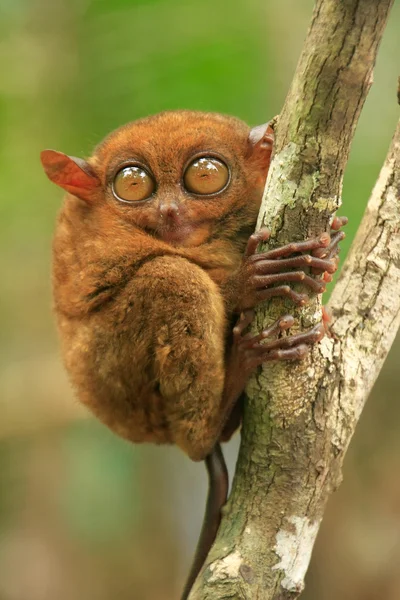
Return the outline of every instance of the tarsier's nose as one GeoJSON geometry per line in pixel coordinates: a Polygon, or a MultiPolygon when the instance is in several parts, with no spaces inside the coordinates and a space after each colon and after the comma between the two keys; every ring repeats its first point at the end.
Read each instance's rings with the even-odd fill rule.
{"type": "Polygon", "coordinates": [[[164,222],[169,222],[174,223],[179,220],[179,208],[178,204],[174,201],[168,202],[162,202],[159,208],[160,216],[164,222]]]}

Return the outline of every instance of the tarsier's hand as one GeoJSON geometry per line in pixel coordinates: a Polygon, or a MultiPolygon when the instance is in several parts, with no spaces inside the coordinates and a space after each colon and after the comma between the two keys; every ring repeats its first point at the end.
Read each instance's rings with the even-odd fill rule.
{"type": "Polygon", "coordinates": [[[346,235],[339,229],[348,222],[346,217],[335,217],[332,224],[333,236],[323,232],[319,237],[301,242],[293,242],[279,248],[256,254],[256,249],[260,242],[265,241],[270,237],[270,232],[266,229],[261,230],[250,237],[246,249],[241,269],[238,276],[240,289],[235,313],[252,308],[261,302],[275,296],[285,296],[291,298],[296,305],[305,305],[308,300],[307,294],[301,294],[296,292],[289,287],[288,282],[300,282],[309,287],[311,291],[318,293],[325,291],[326,283],[331,281],[333,273],[338,269],[338,244],[346,235]],[[305,273],[304,268],[311,268],[312,274],[322,274],[322,278],[317,279],[305,273]],[[271,287],[274,283],[279,285],[271,287]]]}
{"type": "Polygon", "coordinates": [[[244,330],[253,318],[252,308],[260,302],[275,296],[283,296],[291,298],[296,305],[304,305],[308,300],[307,294],[297,293],[288,286],[287,282],[301,282],[317,293],[322,293],[338,267],[338,244],[346,236],[340,229],[348,222],[347,217],[334,217],[331,228],[331,235],[323,233],[319,237],[301,242],[294,242],[268,252],[254,254],[259,243],[268,239],[270,234],[264,229],[252,235],[249,240],[239,278],[241,290],[236,310],[243,313],[233,331],[235,351],[244,363],[244,368],[252,370],[261,363],[274,360],[293,360],[303,358],[308,352],[309,345],[318,342],[325,334],[329,318],[325,311],[322,321],[310,330],[293,336],[281,337],[262,343],[268,338],[292,326],[294,321],[292,315],[287,315],[278,320],[268,329],[255,336],[249,334],[243,335],[244,330]],[[311,268],[312,277],[304,272],[305,267],[311,268]],[[268,287],[273,284],[279,284],[274,287],[268,287]]]}

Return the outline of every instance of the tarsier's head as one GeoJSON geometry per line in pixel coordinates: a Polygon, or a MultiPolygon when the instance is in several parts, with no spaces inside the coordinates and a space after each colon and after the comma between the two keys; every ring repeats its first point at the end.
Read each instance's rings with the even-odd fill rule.
{"type": "Polygon", "coordinates": [[[86,161],[51,150],[42,151],[41,158],[45,171],[52,181],[81,201],[104,222],[108,219],[133,225],[170,244],[195,247],[215,235],[215,222],[229,224],[229,219],[240,218],[242,210],[252,210],[255,215],[259,206],[271,156],[273,133],[268,124],[251,129],[239,119],[218,114],[193,111],[173,111],[162,113],[127,124],[110,134],[96,149],[92,157],[86,161]]]}

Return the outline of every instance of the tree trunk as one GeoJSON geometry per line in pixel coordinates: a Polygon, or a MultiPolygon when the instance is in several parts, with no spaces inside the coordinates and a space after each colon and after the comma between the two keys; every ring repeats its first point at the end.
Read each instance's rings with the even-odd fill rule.
{"type": "MultiPolygon", "coordinates": [[[[337,336],[327,337],[300,363],[268,365],[255,375],[248,386],[241,447],[233,486],[216,541],[190,595],[190,600],[254,599],[267,600],[294,600],[301,592],[312,549],[327,499],[340,482],[342,461],[362,408],[400,324],[400,272],[399,127],[386,162],[371,198],[367,212],[330,304],[335,318],[333,329],[337,336]]],[[[372,80],[372,71],[392,0],[317,0],[310,28],[291,88],[275,127],[276,141],[258,226],[267,226],[272,232],[272,244],[277,245],[314,236],[329,228],[329,221],[339,205],[343,174],[357,121],[372,80]]],[[[289,301],[275,300],[256,314],[257,331],[284,313],[292,312],[298,320],[297,329],[308,328],[321,319],[320,297],[314,297],[306,307],[295,311],[289,301]]]]}

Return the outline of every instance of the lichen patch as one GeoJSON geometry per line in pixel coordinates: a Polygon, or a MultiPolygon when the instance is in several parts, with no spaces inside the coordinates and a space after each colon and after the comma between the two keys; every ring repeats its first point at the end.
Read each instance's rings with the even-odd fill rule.
{"type": "Polygon", "coordinates": [[[243,559],[239,551],[235,551],[222,559],[219,559],[210,564],[209,568],[212,574],[208,581],[211,582],[215,582],[222,579],[233,579],[238,577],[240,568],[243,563],[243,559]]]}
{"type": "Polygon", "coordinates": [[[286,527],[281,528],[278,532],[276,538],[275,552],[281,560],[271,568],[274,570],[283,570],[284,576],[281,582],[282,587],[291,592],[298,592],[302,590],[304,586],[304,577],[310,561],[312,550],[317,532],[319,527],[319,521],[312,522],[306,517],[291,516],[287,521],[286,527]]]}

